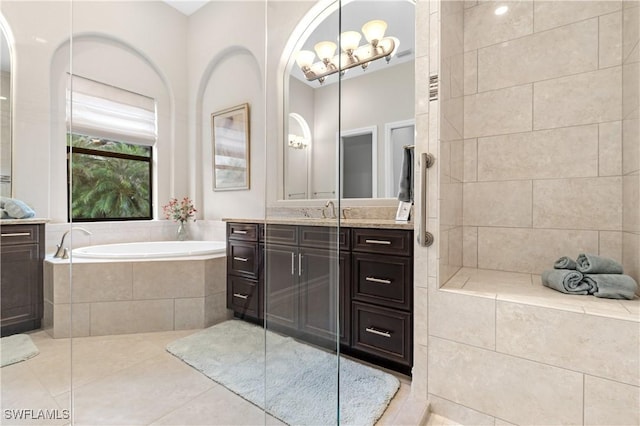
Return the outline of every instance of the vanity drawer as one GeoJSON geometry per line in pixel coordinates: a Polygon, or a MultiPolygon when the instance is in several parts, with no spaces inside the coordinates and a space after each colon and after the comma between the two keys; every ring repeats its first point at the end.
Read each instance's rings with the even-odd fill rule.
{"type": "Polygon", "coordinates": [[[382,229],[354,228],[352,231],[352,250],[361,252],[378,253],[409,256],[412,255],[413,249],[413,231],[394,229],[382,229]]]}
{"type": "Polygon", "coordinates": [[[362,253],[352,253],[352,298],[356,300],[383,305],[387,307],[410,310],[412,305],[411,295],[412,269],[411,258],[397,256],[377,255],[362,253]]]}
{"type": "Polygon", "coordinates": [[[39,239],[39,231],[40,227],[37,225],[24,225],[4,225],[0,226],[0,240],[2,245],[4,245],[38,243],[39,239]]]}
{"type": "Polygon", "coordinates": [[[260,261],[259,257],[258,244],[239,241],[229,241],[227,248],[227,265],[228,273],[249,278],[258,279],[260,261]]]}
{"type": "Polygon", "coordinates": [[[227,223],[227,234],[229,239],[237,240],[252,241],[258,241],[258,224],[236,223],[227,223]]]}
{"type": "Polygon", "coordinates": [[[248,316],[256,318],[261,318],[261,309],[258,281],[232,276],[227,276],[227,308],[232,310],[242,316],[248,316]]]}
{"type": "Polygon", "coordinates": [[[352,302],[352,320],[353,328],[352,338],[353,348],[358,350],[402,364],[410,366],[412,361],[411,346],[411,314],[390,309],[383,308],[357,302],[352,302]]]}
{"type": "Polygon", "coordinates": [[[340,250],[349,250],[350,246],[350,233],[348,228],[325,227],[321,226],[299,226],[299,234],[300,246],[306,247],[317,248],[335,249],[339,246],[340,250]]]}
{"type": "Polygon", "coordinates": [[[264,228],[265,236],[264,238],[266,243],[277,244],[298,245],[298,236],[297,227],[290,225],[270,224],[266,224],[264,228]]]}

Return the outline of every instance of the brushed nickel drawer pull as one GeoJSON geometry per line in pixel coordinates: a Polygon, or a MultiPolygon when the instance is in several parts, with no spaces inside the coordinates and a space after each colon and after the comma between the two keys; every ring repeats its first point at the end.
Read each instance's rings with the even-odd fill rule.
{"type": "Polygon", "coordinates": [[[365,242],[369,244],[387,245],[391,245],[392,244],[391,241],[382,240],[366,239],[365,242]]]}
{"type": "Polygon", "coordinates": [[[235,229],[231,232],[235,234],[239,234],[243,235],[247,234],[247,231],[241,230],[235,230],[235,229]]]}
{"type": "Polygon", "coordinates": [[[246,262],[248,261],[248,258],[246,258],[234,256],[233,259],[237,261],[246,262]]]}
{"type": "Polygon", "coordinates": [[[391,336],[391,332],[378,330],[373,328],[366,328],[365,330],[370,333],[382,336],[388,338],[392,337],[391,336]]]}
{"type": "Polygon", "coordinates": [[[31,236],[31,233],[29,232],[22,232],[20,233],[2,233],[1,236],[4,237],[14,237],[27,236],[31,236]]]}
{"type": "Polygon", "coordinates": [[[301,253],[298,257],[298,276],[301,276],[302,274],[302,260],[303,256],[301,253]]]}
{"type": "Polygon", "coordinates": [[[367,281],[384,284],[391,284],[392,282],[391,280],[375,278],[376,277],[366,277],[365,280],[367,281]]]}
{"type": "Polygon", "coordinates": [[[295,254],[293,251],[291,254],[291,275],[295,275],[295,254]]]}
{"type": "Polygon", "coordinates": [[[247,300],[249,296],[247,295],[236,293],[234,293],[233,296],[239,298],[247,300]]]}

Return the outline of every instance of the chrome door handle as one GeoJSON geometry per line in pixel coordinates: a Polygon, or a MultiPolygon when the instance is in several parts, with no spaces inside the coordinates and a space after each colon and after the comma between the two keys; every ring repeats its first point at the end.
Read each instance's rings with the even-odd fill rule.
{"type": "Polygon", "coordinates": [[[233,296],[239,298],[247,300],[249,296],[247,295],[236,293],[234,293],[233,296]]]}
{"type": "Polygon", "coordinates": [[[298,276],[301,276],[302,272],[302,260],[303,256],[300,254],[298,257],[298,276]]]}
{"type": "Polygon", "coordinates": [[[293,251],[291,254],[291,275],[295,275],[295,254],[293,251]]]}

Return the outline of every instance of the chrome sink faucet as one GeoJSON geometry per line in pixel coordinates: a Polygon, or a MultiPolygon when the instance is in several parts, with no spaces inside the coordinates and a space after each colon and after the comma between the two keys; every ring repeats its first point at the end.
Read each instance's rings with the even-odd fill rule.
{"type": "Polygon", "coordinates": [[[326,214],[325,213],[325,208],[331,207],[331,216],[328,218],[332,219],[336,219],[337,218],[336,214],[335,205],[333,201],[332,200],[328,200],[325,205],[322,211],[322,216],[323,218],[327,218],[326,214]]]}
{"type": "Polygon", "coordinates": [[[82,231],[87,235],[92,235],[92,233],[83,227],[75,226],[65,232],[62,237],[59,245],[56,245],[57,249],[53,257],[56,258],[68,259],[69,257],[68,253],[69,249],[64,247],[64,241],[67,234],[74,230],[78,230],[82,231]]]}

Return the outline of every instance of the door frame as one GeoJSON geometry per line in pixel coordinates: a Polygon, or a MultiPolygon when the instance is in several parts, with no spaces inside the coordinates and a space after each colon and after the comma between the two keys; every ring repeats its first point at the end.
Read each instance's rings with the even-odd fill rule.
{"type": "Polygon", "coordinates": [[[343,137],[348,137],[366,135],[371,135],[372,169],[372,194],[371,198],[378,198],[378,146],[377,125],[353,129],[341,131],[338,136],[338,147],[336,164],[340,165],[336,169],[338,175],[337,180],[340,184],[340,198],[344,198],[344,188],[343,183],[344,169],[343,154],[343,137]]]}
{"type": "Polygon", "coordinates": [[[385,181],[385,196],[388,198],[395,198],[393,185],[394,177],[391,172],[393,170],[392,165],[392,159],[393,155],[391,143],[391,132],[395,129],[412,126],[414,127],[414,144],[415,142],[415,118],[411,119],[385,123],[385,137],[384,141],[385,153],[385,170],[387,171],[385,181]]]}

